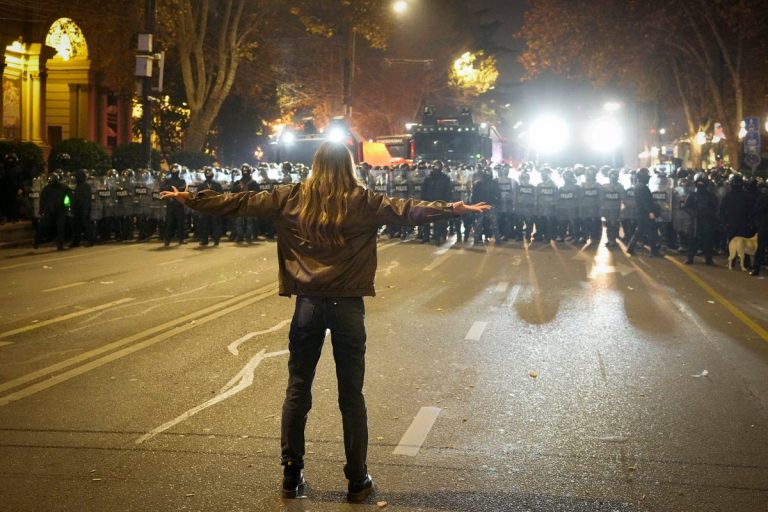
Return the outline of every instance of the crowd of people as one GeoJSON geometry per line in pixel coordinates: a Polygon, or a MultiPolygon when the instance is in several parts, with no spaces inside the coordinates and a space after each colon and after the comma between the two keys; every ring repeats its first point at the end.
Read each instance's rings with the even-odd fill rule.
{"type": "MultiPolygon", "coordinates": [[[[480,215],[437,222],[417,228],[392,225],[382,227],[381,233],[393,238],[414,239],[424,243],[444,244],[449,237],[481,244],[491,240],[497,244],[513,241],[587,244],[595,248],[606,234],[605,246],[615,248],[623,241],[629,254],[635,254],[641,246],[648,246],[651,255],[661,255],[663,251],[683,253],[690,264],[699,253],[707,264],[713,264],[713,254],[726,254],[730,240],[737,236],[749,239],[758,234],[754,260],[743,262],[758,276],[768,242],[768,190],[765,181],[726,169],[662,171],[643,168],[634,170],[578,165],[561,169],[525,163],[516,168],[483,160],[476,165],[451,165],[438,161],[376,168],[362,162],[357,168],[358,179],[367,187],[392,197],[490,203],[494,208],[480,215]]],[[[275,233],[269,219],[247,218],[223,219],[195,213],[174,201],[160,199],[160,192],[174,188],[195,191],[210,189],[218,192],[269,191],[277,186],[306,180],[309,168],[287,162],[280,165],[263,163],[254,168],[245,163],[238,169],[212,167],[190,170],[175,163],[166,174],[148,170],[110,171],[102,175],[82,170],[70,174],[57,171],[34,179],[28,188],[28,209],[36,224],[35,247],[51,237],[61,251],[68,236],[72,247],[117,241],[146,241],[156,236],[167,246],[174,240],[184,245],[192,232],[199,245],[218,245],[224,237],[236,243],[252,243],[260,238],[274,239],[275,233]]]]}

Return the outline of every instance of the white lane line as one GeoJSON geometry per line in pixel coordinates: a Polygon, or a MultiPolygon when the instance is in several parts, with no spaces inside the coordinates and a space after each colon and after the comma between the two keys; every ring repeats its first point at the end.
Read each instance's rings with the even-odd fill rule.
{"type": "Polygon", "coordinates": [[[465,340],[479,341],[487,325],[487,322],[475,321],[465,336],[465,340]]]}
{"type": "Polygon", "coordinates": [[[450,252],[440,256],[434,260],[428,265],[423,268],[422,271],[431,271],[444,263],[449,259],[456,253],[450,252]]]}
{"type": "Polygon", "coordinates": [[[169,265],[176,263],[182,262],[186,260],[186,258],[178,258],[180,259],[176,259],[161,263],[158,263],[158,266],[162,266],[169,265]]]}
{"type": "Polygon", "coordinates": [[[254,332],[249,333],[245,335],[237,340],[233,342],[227,347],[229,352],[236,356],[239,355],[238,347],[245,342],[255,337],[263,334],[267,334],[281,329],[292,321],[289,318],[288,320],[284,320],[273,326],[265,330],[254,332]]]}
{"type": "Polygon", "coordinates": [[[224,311],[230,311],[229,305],[243,306],[247,305],[246,300],[256,295],[257,300],[274,292],[276,288],[274,283],[235,297],[229,300],[195,311],[183,317],[177,318],[127,337],[115,341],[41,369],[0,384],[0,393],[55,373],[65,368],[79,364],[94,357],[137,341],[182,324],[193,326],[198,325],[210,317],[198,318],[225,307],[224,311]],[[194,319],[195,323],[191,323],[194,319]]]}
{"type": "Polygon", "coordinates": [[[70,288],[86,284],[86,282],[76,282],[57,287],[42,290],[43,293],[46,293],[70,288]]]}
{"type": "Polygon", "coordinates": [[[393,270],[399,266],[399,261],[397,260],[393,260],[387,267],[383,268],[377,270],[377,274],[379,274],[382,276],[389,276],[393,270]]]}
{"type": "Polygon", "coordinates": [[[0,342],[0,347],[11,345],[13,344],[13,342],[1,341],[0,342]]]}
{"type": "Polygon", "coordinates": [[[135,300],[134,298],[126,298],[111,302],[94,307],[81,310],[75,312],[32,324],[22,327],[1,333],[0,334],[0,338],[3,338],[32,330],[42,327],[88,314],[98,311],[110,308],[114,306],[135,300]]]}
{"type": "Polygon", "coordinates": [[[416,456],[442,410],[441,408],[433,407],[422,407],[417,414],[397,446],[393,452],[394,455],[416,456]]]}
{"type": "Polygon", "coordinates": [[[86,359],[92,356],[145,337],[151,332],[156,332],[171,325],[179,324],[167,331],[106,355],[60,374],[55,375],[45,380],[4,396],[0,398],[0,407],[44,390],[83,374],[138,351],[198,327],[208,322],[236,311],[266,298],[274,295],[275,287],[268,291],[255,296],[253,291],[243,295],[251,297],[244,301],[239,296],[234,304],[214,312],[202,318],[197,318],[195,322],[182,323],[207,311],[211,311],[213,307],[204,309],[187,316],[112,343],[89,352],[5,383],[0,384],[0,391],[4,391],[53,372],[55,368],[63,368],[86,359]]]}
{"type": "Polygon", "coordinates": [[[266,353],[263,349],[247,363],[245,367],[241,370],[221,389],[217,395],[203,403],[188,410],[177,417],[163,424],[140,437],[134,443],[141,444],[198,413],[246,389],[252,385],[254,380],[254,372],[257,366],[265,359],[288,354],[288,350],[266,353]]]}
{"type": "Polygon", "coordinates": [[[502,281],[498,283],[497,287],[495,288],[495,292],[500,293],[505,293],[508,288],[510,283],[502,281]]]}

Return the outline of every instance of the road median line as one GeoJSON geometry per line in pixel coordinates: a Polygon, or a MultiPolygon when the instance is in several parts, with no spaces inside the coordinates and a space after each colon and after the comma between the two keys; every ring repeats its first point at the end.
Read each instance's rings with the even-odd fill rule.
{"type": "Polygon", "coordinates": [[[768,342],[768,331],[752,319],[724,297],[695,273],[684,265],[672,257],[667,255],[665,258],[674,264],[716,301],[733,315],[766,342],[768,342]]]}
{"type": "MultiPolygon", "coordinates": [[[[22,376],[7,382],[0,384],[0,393],[7,391],[50,375],[64,369],[84,362],[92,358],[165,331],[161,336],[170,333],[169,337],[176,334],[178,329],[182,328],[179,332],[183,332],[216,317],[210,316],[225,310],[225,314],[232,308],[238,309],[253,302],[252,298],[256,297],[259,301],[268,296],[274,294],[278,284],[274,282],[257,289],[196,311],[177,319],[172,320],[110,343],[87,352],[22,376]],[[210,315],[201,319],[201,315],[210,315]],[[188,323],[194,321],[194,324],[188,323]]],[[[0,399],[0,405],[4,405],[10,401],[5,397],[0,399]]],[[[56,376],[48,380],[55,380],[56,376]]]]}
{"type": "Polygon", "coordinates": [[[43,327],[56,323],[110,308],[110,307],[133,301],[135,298],[125,298],[103,304],[95,307],[83,309],[75,312],[63,315],[47,320],[34,323],[15,329],[1,333],[0,334],[0,339],[43,327]]]}

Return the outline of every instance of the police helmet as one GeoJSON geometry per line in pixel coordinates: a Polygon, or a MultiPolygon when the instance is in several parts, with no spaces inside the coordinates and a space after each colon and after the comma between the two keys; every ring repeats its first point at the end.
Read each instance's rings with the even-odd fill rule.
{"type": "Polygon", "coordinates": [[[432,168],[434,169],[441,170],[444,168],[444,164],[442,160],[437,159],[432,162],[432,168]]]}
{"type": "Polygon", "coordinates": [[[742,188],[744,184],[744,180],[742,175],[737,173],[735,173],[730,176],[729,181],[732,188],[742,188]]]}
{"type": "Polygon", "coordinates": [[[245,163],[243,163],[240,167],[240,171],[242,172],[246,172],[250,173],[251,171],[251,167],[249,164],[245,163]]]}
{"type": "Polygon", "coordinates": [[[284,173],[291,173],[293,169],[293,167],[291,163],[287,161],[286,161],[281,164],[281,168],[284,173]]]}
{"type": "Polygon", "coordinates": [[[648,184],[650,180],[650,172],[647,168],[643,167],[636,172],[635,176],[637,180],[641,183],[648,184]]]}
{"type": "Polygon", "coordinates": [[[407,163],[402,163],[399,168],[400,168],[401,171],[409,171],[410,169],[410,165],[407,163]]]}
{"type": "Polygon", "coordinates": [[[18,160],[18,156],[13,152],[9,153],[5,156],[5,162],[9,164],[14,164],[19,161],[18,160]]]}
{"type": "Polygon", "coordinates": [[[698,187],[702,187],[707,185],[709,181],[708,177],[705,173],[700,171],[695,174],[694,179],[694,184],[698,187]]]}
{"type": "Polygon", "coordinates": [[[574,171],[570,169],[567,169],[569,170],[564,171],[562,176],[565,183],[572,184],[576,182],[576,175],[574,171]]]}

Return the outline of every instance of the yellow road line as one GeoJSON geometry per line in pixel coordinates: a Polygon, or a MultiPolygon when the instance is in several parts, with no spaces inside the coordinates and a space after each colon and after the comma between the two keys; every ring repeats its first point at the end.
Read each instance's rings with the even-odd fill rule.
{"type": "Polygon", "coordinates": [[[0,384],[0,393],[52,374],[67,367],[81,363],[88,359],[147,337],[188,322],[196,321],[193,325],[199,323],[198,318],[202,315],[208,314],[247,299],[255,295],[266,293],[274,293],[277,283],[272,283],[256,290],[240,295],[189,314],[143,331],[65,360],[45,368],[29,373],[7,382],[0,384]]]}
{"type": "Polygon", "coordinates": [[[675,259],[667,255],[665,258],[674,264],[680,269],[714,299],[738,319],[765,341],[768,342],[768,331],[753,320],[710,286],[690,269],[675,259]]]}
{"type": "Polygon", "coordinates": [[[243,301],[241,296],[236,298],[241,301],[197,319],[195,323],[186,323],[130,346],[114,352],[67,371],[4,396],[0,398],[0,407],[29,396],[54,386],[126,356],[192,329],[197,328],[201,325],[225,315],[274,295],[276,288],[274,284],[269,287],[263,287],[259,289],[265,291],[253,297],[253,292],[246,294],[252,296],[243,301]]]}
{"type": "Polygon", "coordinates": [[[456,253],[450,252],[447,253],[440,256],[434,260],[428,265],[421,270],[427,272],[433,270],[439,266],[452,257],[456,253]]]}
{"type": "Polygon", "coordinates": [[[1,333],[0,334],[0,338],[3,338],[32,330],[49,325],[74,318],[112,307],[121,304],[135,300],[132,298],[126,298],[100,305],[92,308],[88,308],[40,322],[35,323],[22,327],[1,333]]]}

